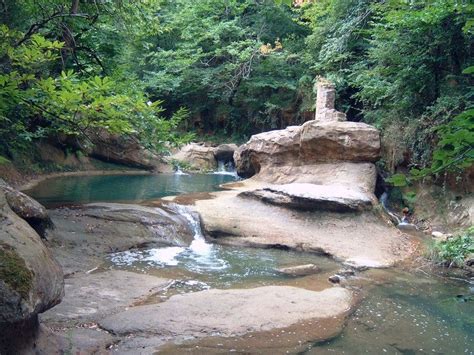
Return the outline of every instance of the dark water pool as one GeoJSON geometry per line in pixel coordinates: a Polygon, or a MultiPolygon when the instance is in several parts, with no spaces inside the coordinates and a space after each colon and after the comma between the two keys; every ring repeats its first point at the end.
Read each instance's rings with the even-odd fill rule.
{"type": "Polygon", "coordinates": [[[219,185],[228,182],[234,181],[238,178],[232,174],[215,174],[167,174],[145,175],[116,175],[94,176],[76,176],[52,178],[41,182],[31,189],[24,192],[34,198],[47,207],[53,207],[68,204],[81,204],[95,202],[130,202],[137,203],[166,196],[180,195],[185,193],[206,192],[219,190],[219,185]]]}

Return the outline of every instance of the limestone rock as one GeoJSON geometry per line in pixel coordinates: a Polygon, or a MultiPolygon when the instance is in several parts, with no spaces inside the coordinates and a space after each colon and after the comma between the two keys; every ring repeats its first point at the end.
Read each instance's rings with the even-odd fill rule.
{"type": "Polygon", "coordinates": [[[61,268],[34,230],[11,210],[3,192],[0,191],[0,317],[0,325],[22,322],[30,319],[59,303],[63,295],[63,276],[61,268]]]}
{"type": "Polygon", "coordinates": [[[0,189],[5,195],[6,200],[11,209],[21,218],[28,222],[29,225],[34,228],[41,237],[44,237],[45,229],[52,226],[52,223],[48,214],[44,206],[43,206],[35,200],[23,193],[14,189],[0,178],[0,189]]]}
{"type": "Polygon", "coordinates": [[[235,144],[224,144],[220,145],[214,149],[214,155],[216,160],[224,162],[224,163],[233,162],[233,157],[234,153],[238,148],[239,147],[235,144]]]}
{"type": "Polygon", "coordinates": [[[171,159],[179,161],[189,165],[192,170],[200,170],[207,171],[216,169],[217,165],[216,159],[214,155],[214,148],[205,146],[201,144],[195,143],[191,143],[182,147],[180,151],[172,156],[171,159]]]}
{"type": "Polygon", "coordinates": [[[361,192],[355,189],[351,189],[345,186],[331,185],[321,185],[297,183],[282,185],[275,185],[266,188],[243,192],[240,196],[257,198],[264,202],[289,208],[308,211],[321,210],[340,212],[349,212],[367,210],[372,209],[372,201],[369,195],[361,192]]]}
{"type": "Polygon", "coordinates": [[[319,80],[316,86],[317,94],[315,120],[320,122],[337,121],[345,121],[347,116],[343,113],[335,110],[335,85],[323,79],[319,80]]]}
{"type": "Polygon", "coordinates": [[[305,276],[315,274],[321,272],[321,270],[317,265],[313,264],[304,264],[306,265],[301,265],[277,269],[277,271],[283,274],[291,276],[305,276]]]}
{"type": "Polygon", "coordinates": [[[266,286],[252,289],[239,289],[221,290],[215,289],[173,296],[165,302],[157,304],[133,307],[126,311],[107,318],[100,322],[101,327],[116,334],[144,333],[170,336],[177,335],[199,337],[206,337],[217,333],[222,337],[237,336],[256,331],[266,331],[277,328],[284,328],[301,321],[313,319],[326,319],[336,317],[343,317],[346,312],[350,310],[352,299],[351,292],[345,289],[337,287],[331,288],[318,292],[287,286],[266,286]]]}

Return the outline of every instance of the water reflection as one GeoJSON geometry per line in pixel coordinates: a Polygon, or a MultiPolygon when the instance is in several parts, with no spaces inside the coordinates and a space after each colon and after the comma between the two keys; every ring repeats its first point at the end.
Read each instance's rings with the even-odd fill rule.
{"type": "Polygon", "coordinates": [[[80,176],[62,177],[45,180],[32,189],[25,192],[49,208],[60,205],[78,203],[105,202],[139,202],[162,197],[196,192],[215,191],[219,189],[219,185],[228,182],[235,181],[238,177],[227,174],[194,174],[190,175],[168,174],[161,174],[157,175],[119,175],[97,176],[80,176]]]}

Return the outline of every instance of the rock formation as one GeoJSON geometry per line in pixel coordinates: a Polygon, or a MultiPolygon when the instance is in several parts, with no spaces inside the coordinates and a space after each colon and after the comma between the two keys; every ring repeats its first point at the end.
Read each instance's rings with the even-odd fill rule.
{"type": "Polygon", "coordinates": [[[63,295],[63,276],[61,268],[41,240],[37,233],[22,219],[13,212],[8,203],[4,192],[0,190],[0,325],[0,353],[21,353],[18,347],[23,345],[12,341],[19,334],[23,334],[20,343],[26,344],[29,340],[29,336],[33,336],[38,327],[37,316],[60,302],[63,295]]]}
{"type": "MultiPolygon", "coordinates": [[[[345,121],[345,115],[334,110],[335,91],[334,86],[326,81],[320,81],[317,86],[316,119],[299,126],[294,126],[281,130],[266,132],[252,136],[249,142],[239,147],[234,156],[237,170],[240,176],[249,177],[256,175],[254,179],[276,184],[297,183],[305,183],[305,201],[312,200],[312,208],[335,210],[352,210],[367,209],[373,196],[376,178],[374,162],[380,158],[380,139],[378,129],[363,123],[345,121]]],[[[253,194],[262,196],[270,203],[293,205],[296,199],[302,202],[301,190],[294,186],[290,188],[271,188],[272,199],[269,191],[259,191],[253,194]]]]}
{"type": "Polygon", "coordinates": [[[10,207],[19,217],[23,219],[42,237],[44,237],[46,228],[52,227],[52,223],[44,206],[28,196],[12,187],[0,178],[0,191],[3,191],[7,202],[10,207]]]}
{"type": "Polygon", "coordinates": [[[276,130],[255,135],[233,154],[238,174],[249,179],[229,186],[227,191],[212,193],[213,199],[195,201],[195,208],[201,215],[205,229],[218,243],[266,247],[278,247],[329,254],[355,267],[383,267],[388,266],[408,256],[413,250],[408,237],[386,222],[382,214],[372,207],[378,202],[375,196],[376,170],[374,163],[380,158],[380,139],[378,130],[368,124],[343,121],[345,115],[334,110],[335,91],[333,84],[323,81],[317,84],[318,94],[315,120],[308,121],[301,126],[292,126],[282,130],[276,130]]]}
{"type": "Polygon", "coordinates": [[[216,147],[208,146],[202,143],[190,143],[181,148],[178,152],[170,157],[171,161],[176,161],[184,166],[189,170],[200,171],[207,171],[216,170],[219,161],[225,163],[233,163],[233,156],[238,147],[234,144],[223,144],[216,147]]]}

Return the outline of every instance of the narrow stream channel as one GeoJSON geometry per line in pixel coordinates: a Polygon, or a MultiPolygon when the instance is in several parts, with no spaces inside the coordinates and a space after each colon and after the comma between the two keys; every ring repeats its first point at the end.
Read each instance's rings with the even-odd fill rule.
{"type": "MultiPolygon", "coordinates": [[[[362,287],[364,297],[358,308],[350,317],[341,335],[329,341],[310,345],[304,353],[313,354],[474,354],[474,285],[466,280],[452,280],[418,272],[407,272],[395,269],[385,270],[371,270],[361,273],[349,283],[349,287],[362,287]]],[[[183,206],[181,212],[188,220],[195,233],[194,242],[188,247],[173,247],[136,250],[110,254],[103,268],[121,269],[163,277],[174,280],[167,289],[148,302],[159,302],[176,293],[191,292],[212,288],[245,288],[263,285],[285,284],[317,290],[332,286],[326,278],[342,266],[331,259],[317,255],[280,250],[243,248],[210,244],[204,240],[198,221],[183,206]],[[281,267],[307,263],[317,264],[323,270],[318,275],[299,278],[288,277],[275,270],[281,267]]],[[[73,177],[50,179],[26,192],[50,208],[68,204],[79,204],[91,202],[122,202],[137,203],[170,195],[217,190],[222,183],[233,181],[236,177],[231,174],[203,174],[199,175],[163,174],[162,175],[73,177]]],[[[241,350],[245,349],[244,339],[241,350]]],[[[237,341],[236,350],[240,347],[237,341]]]]}

